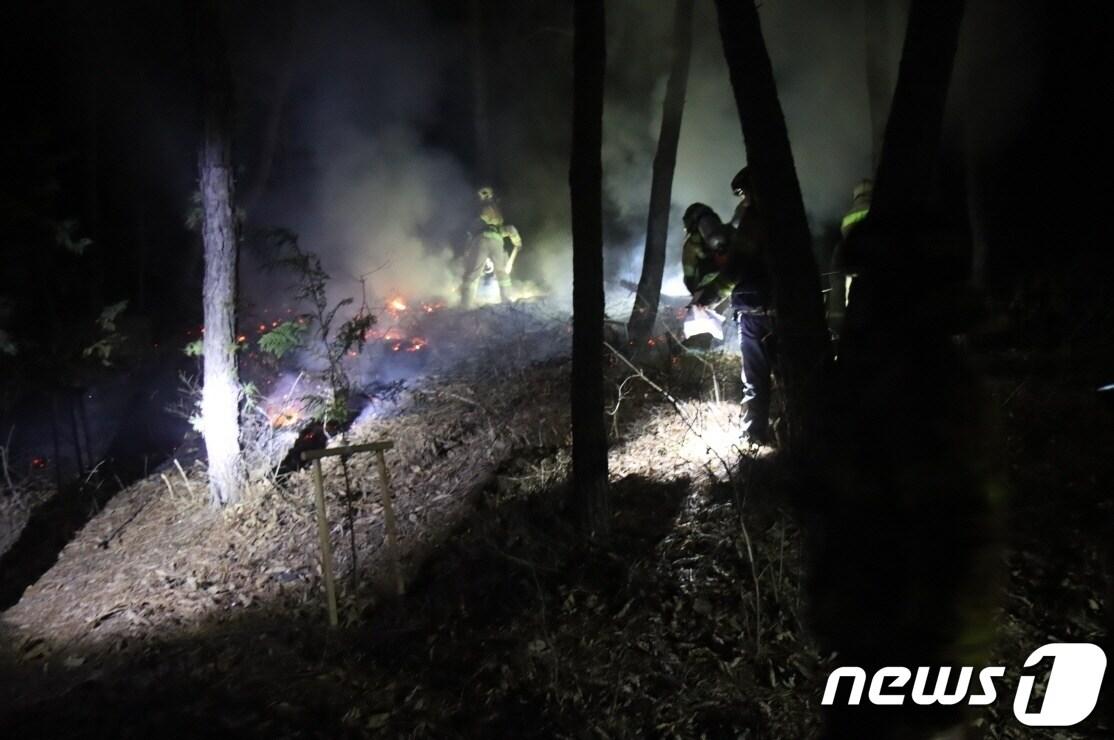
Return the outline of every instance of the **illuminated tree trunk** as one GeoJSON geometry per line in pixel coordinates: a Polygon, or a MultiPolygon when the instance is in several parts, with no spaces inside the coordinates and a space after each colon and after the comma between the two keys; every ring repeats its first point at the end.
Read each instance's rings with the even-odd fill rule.
{"type": "Polygon", "coordinates": [[[783,381],[787,421],[787,450],[794,460],[805,454],[814,427],[829,350],[819,277],[785,121],[754,0],[716,0],[720,31],[754,185],[756,209],[764,215],[769,247],[766,256],[771,275],[779,356],[778,369],[783,381]]]}
{"type": "Polygon", "coordinates": [[[237,244],[233,205],[233,181],[231,159],[231,83],[226,50],[223,43],[215,0],[206,0],[203,4],[206,22],[202,25],[205,77],[205,102],[203,138],[199,154],[200,191],[202,204],[202,233],[205,265],[203,283],[204,337],[203,348],[204,364],[202,402],[202,431],[207,453],[211,501],[218,506],[238,500],[243,476],[239,445],[238,378],[235,351],[235,319],[237,244]]]}
{"type": "Polygon", "coordinates": [[[671,193],[682,121],[692,44],[692,32],[694,0],[677,0],[675,8],[673,58],[663,106],[663,114],[657,151],[654,159],[644,258],[635,302],[628,325],[629,340],[635,346],[642,346],[652,333],[659,305],[665,262],[671,203],[671,193]]]}
{"type": "Polygon", "coordinates": [[[610,507],[608,485],[607,437],[604,413],[603,377],[604,307],[602,236],[602,124],[605,58],[605,14],[603,0],[576,0],[574,7],[575,31],[574,54],[573,128],[569,179],[570,187],[573,244],[573,334],[571,396],[574,504],[581,519],[586,537],[604,541],[610,534],[610,507]]]}

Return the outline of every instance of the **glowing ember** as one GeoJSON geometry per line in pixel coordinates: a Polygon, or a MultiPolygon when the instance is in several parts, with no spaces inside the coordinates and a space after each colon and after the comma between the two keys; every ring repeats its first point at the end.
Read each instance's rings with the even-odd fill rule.
{"type": "Polygon", "coordinates": [[[409,352],[416,352],[421,350],[427,346],[428,341],[420,337],[412,337],[410,340],[410,344],[405,350],[409,352]]]}
{"type": "Polygon", "coordinates": [[[297,408],[291,407],[284,407],[268,414],[272,427],[278,429],[292,426],[297,424],[301,418],[301,413],[297,408]]]}
{"type": "Polygon", "coordinates": [[[388,308],[394,311],[398,312],[407,311],[407,304],[403,301],[401,297],[394,297],[388,304],[388,308]]]}

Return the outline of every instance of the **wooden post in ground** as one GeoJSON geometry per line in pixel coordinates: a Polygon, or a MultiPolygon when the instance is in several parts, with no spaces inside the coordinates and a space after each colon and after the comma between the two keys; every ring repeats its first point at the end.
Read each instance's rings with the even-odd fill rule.
{"type": "Polygon", "coordinates": [[[397,529],[384,453],[395,445],[392,441],[386,440],[379,442],[302,452],[301,459],[305,462],[313,461],[317,516],[323,575],[325,583],[330,625],[335,627],[338,623],[335,584],[333,573],[333,564],[324,497],[324,488],[321,462],[323,458],[335,456],[348,457],[355,453],[376,452],[382,492],[387,551],[393,573],[397,594],[405,594],[405,585],[401,571],[397,540],[397,529]]]}
{"type": "Polygon", "coordinates": [[[382,497],[388,553],[391,561],[397,592],[400,596],[405,593],[405,586],[400,566],[397,544],[396,525],[393,509],[389,478],[385,460],[384,450],[380,449],[376,451],[381,484],[382,497]]]}
{"type": "Polygon", "coordinates": [[[313,460],[314,470],[315,493],[320,552],[322,563],[322,571],[325,584],[328,613],[330,626],[334,627],[338,625],[337,606],[334,577],[332,572],[333,562],[326,512],[323,488],[323,477],[320,458],[313,460]]]}

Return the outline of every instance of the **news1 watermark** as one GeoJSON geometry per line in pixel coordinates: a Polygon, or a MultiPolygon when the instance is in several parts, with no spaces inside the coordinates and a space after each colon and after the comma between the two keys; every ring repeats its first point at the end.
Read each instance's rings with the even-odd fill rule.
{"type": "MultiPolygon", "coordinates": [[[[976,675],[974,668],[884,666],[868,677],[866,670],[855,666],[843,666],[832,671],[828,678],[821,705],[858,705],[863,702],[865,689],[867,702],[877,706],[900,706],[908,700],[917,705],[955,705],[965,702],[971,706],[986,706],[998,701],[998,682],[1007,674],[1007,668],[1000,666],[983,667],[976,675]],[[932,689],[928,686],[933,676],[932,689]]],[[[1013,701],[1014,716],[1023,724],[1036,727],[1064,727],[1079,724],[1091,714],[1097,703],[1107,663],[1106,655],[1100,647],[1091,643],[1049,643],[1033,651],[1023,664],[1026,670],[1046,665],[1046,684],[1043,698],[1033,696],[1037,677],[1030,672],[1020,675],[1013,701]]]]}

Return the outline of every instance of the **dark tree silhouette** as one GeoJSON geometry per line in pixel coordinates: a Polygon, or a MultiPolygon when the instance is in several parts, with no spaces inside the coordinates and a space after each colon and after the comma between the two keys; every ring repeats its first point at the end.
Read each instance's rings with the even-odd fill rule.
{"type": "Polygon", "coordinates": [[[605,13],[603,0],[576,0],[574,7],[574,78],[572,142],[569,180],[570,186],[573,243],[573,334],[571,396],[573,447],[572,456],[574,499],[586,536],[596,540],[606,539],[610,531],[610,509],[608,485],[607,435],[604,414],[603,377],[604,305],[602,234],[602,125],[605,58],[605,13]]]}
{"type": "Polygon", "coordinates": [[[205,267],[203,281],[204,338],[203,345],[204,366],[201,416],[208,463],[210,496],[214,504],[225,505],[238,499],[243,475],[239,443],[238,396],[239,390],[236,355],[235,326],[237,239],[233,202],[233,181],[231,151],[231,121],[232,87],[228,56],[216,0],[206,0],[199,5],[201,11],[202,63],[204,70],[204,130],[199,155],[199,181],[202,210],[202,233],[205,267]]]}
{"type": "Polygon", "coordinates": [[[884,133],[891,106],[895,82],[894,71],[895,64],[891,49],[894,38],[892,31],[900,20],[896,16],[904,16],[904,10],[894,7],[894,0],[865,0],[864,5],[866,65],[866,77],[869,100],[872,132],[872,165],[876,169],[880,160],[884,133]]]}
{"type": "Polygon", "coordinates": [[[484,37],[483,8],[480,0],[471,0],[469,7],[469,59],[471,78],[473,112],[475,173],[486,184],[491,185],[490,179],[494,175],[491,159],[490,132],[490,117],[488,111],[488,89],[487,56],[485,52],[484,37]]]}
{"type": "MultiPolygon", "coordinates": [[[[937,161],[944,108],[964,5],[963,0],[914,0],[912,7],[870,215],[849,243],[851,258],[859,266],[823,429],[827,443],[819,455],[827,481],[817,488],[810,531],[810,601],[813,625],[825,649],[836,651],[847,664],[864,666],[981,665],[989,656],[1000,562],[993,412],[980,381],[950,337],[959,329],[956,295],[949,290],[910,291],[910,277],[930,272],[945,261],[936,219],[928,217],[931,178],[937,161]]],[[[903,708],[833,707],[825,720],[827,737],[935,737],[959,727],[965,718],[961,706],[907,706],[903,708]]]]}
{"type": "Polygon", "coordinates": [[[721,38],[740,119],[755,191],[754,202],[764,218],[769,245],[766,256],[771,274],[776,331],[779,337],[779,370],[784,382],[787,422],[787,447],[791,457],[800,457],[807,446],[818,407],[824,370],[829,356],[820,282],[788,134],[756,8],[752,0],[716,0],[721,38]]]}
{"type": "Polygon", "coordinates": [[[916,221],[926,211],[932,177],[938,157],[943,118],[964,7],[964,0],[942,0],[932,4],[914,2],[912,6],[891,110],[886,128],[868,222],[876,229],[891,230],[916,221]]]}
{"type": "Polygon", "coordinates": [[[657,150],[654,160],[643,265],[634,306],[628,324],[628,333],[631,345],[642,346],[651,335],[656,319],[665,264],[673,179],[682,121],[691,55],[694,0],[677,0],[674,18],[674,42],[672,63],[663,106],[663,114],[657,150]]]}

